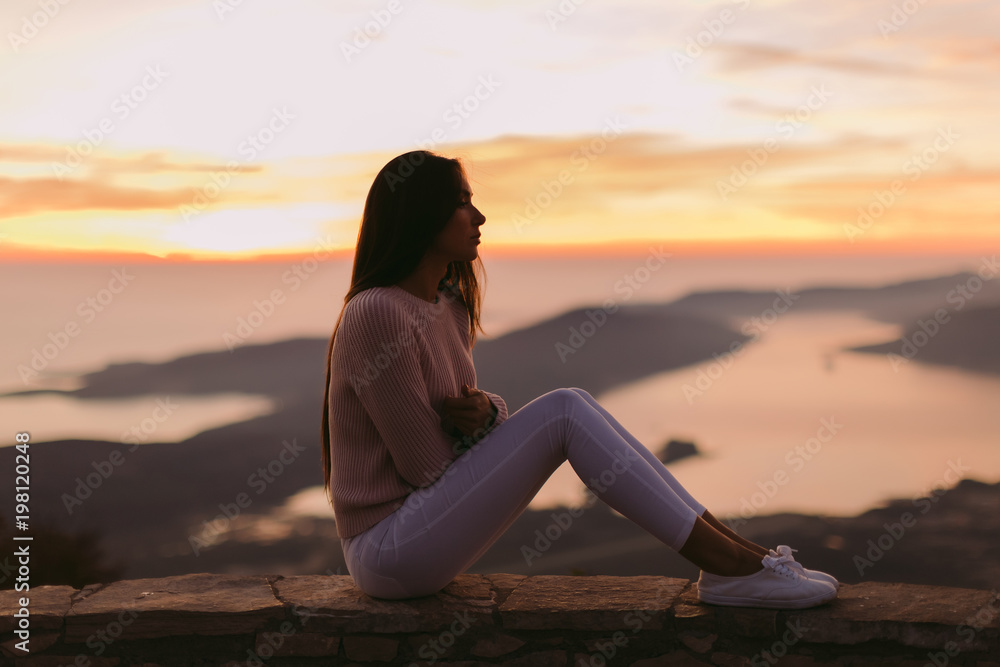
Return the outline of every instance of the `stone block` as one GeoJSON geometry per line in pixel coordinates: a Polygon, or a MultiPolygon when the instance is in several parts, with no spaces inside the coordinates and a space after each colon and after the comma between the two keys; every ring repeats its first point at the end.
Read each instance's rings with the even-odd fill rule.
{"type": "Polygon", "coordinates": [[[391,661],[397,656],[399,642],[393,639],[374,636],[343,637],[344,652],[349,659],[363,661],[391,661]]]}
{"type": "Polygon", "coordinates": [[[273,585],[279,600],[287,605],[304,629],[315,632],[351,633],[356,632],[399,633],[456,631],[462,627],[493,625],[492,613],[494,608],[490,581],[480,575],[462,575],[437,594],[403,600],[386,600],[370,597],[359,589],[348,576],[332,576],[316,575],[277,579],[273,585]]]}
{"type": "Polygon", "coordinates": [[[567,663],[567,655],[566,651],[540,651],[501,663],[505,667],[564,667],[567,663]]]}
{"type": "Polygon", "coordinates": [[[715,642],[719,636],[715,634],[711,634],[706,636],[685,635],[681,635],[680,639],[683,644],[696,653],[706,653],[711,650],[715,642]]]}
{"type": "Polygon", "coordinates": [[[339,637],[315,633],[299,632],[290,621],[285,620],[278,631],[257,632],[254,651],[259,657],[267,659],[272,656],[287,657],[308,657],[331,656],[336,655],[339,644],[339,637]]]}
{"type": "Polygon", "coordinates": [[[498,634],[479,639],[471,649],[471,654],[477,657],[490,658],[495,658],[512,652],[518,649],[526,643],[522,640],[506,634],[498,634]]]}
{"type": "Polygon", "coordinates": [[[571,577],[561,576],[534,576],[519,585],[499,608],[504,628],[528,630],[549,629],[594,630],[661,630],[669,621],[671,608],[677,597],[688,584],[687,580],[653,576],[636,576],[626,577],[604,576],[571,577]]]}
{"type": "Polygon", "coordinates": [[[636,660],[628,667],[700,667],[713,664],[698,659],[683,651],[674,651],[674,652],[655,657],[636,660]]]}
{"type": "Polygon", "coordinates": [[[115,582],[74,603],[65,617],[65,639],[69,643],[84,642],[91,636],[101,637],[101,633],[115,640],[120,637],[128,640],[185,635],[229,635],[255,632],[284,617],[284,608],[274,596],[265,576],[240,576],[205,574],[191,574],[164,578],[130,580],[115,582]]]}
{"type": "Polygon", "coordinates": [[[28,598],[27,610],[31,629],[48,629],[57,630],[62,628],[65,615],[70,608],[73,594],[78,591],[70,586],[33,586],[29,592],[20,592],[10,589],[0,591],[0,633],[10,633],[16,628],[16,620],[13,614],[21,609],[20,598],[28,598]]]}
{"type": "Polygon", "coordinates": [[[837,600],[816,608],[782,612],[789,621],[800,625],[804,630],[802,642],[849,644],[882,640],[920,648],[942,648],[950,642],[957,642],[963,651],[987,650],[991,642],[996,646],[996,630],[1000,625],[1000,601],[989,591],[908,584],[867,582],[854,585],[841,584],[837,600]],[[969,622],[979,625],[986,631],[972,631],[969,622]]]}

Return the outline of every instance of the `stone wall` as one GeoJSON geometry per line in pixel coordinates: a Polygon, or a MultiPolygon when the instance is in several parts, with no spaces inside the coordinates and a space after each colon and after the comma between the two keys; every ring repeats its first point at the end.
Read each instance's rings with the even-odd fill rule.
{"type": "Polygon", "coordinates": [[[122,581],[76,589],[66,586],[34,587],[28,594],[29,655],[17,649],[21,592],[0,591],[0,660],[5,665],[50,667],[214,665],[281,666],[330,665],[532,665],[548,666],[770,665],[972,665],[1000,667],[1000,596],[994,591],[877,583],[844,585],[834,603],[803,611],[776,611],[708,606],[698,603],[693,582],[662,577],[463,575],[437,595],[405,601],[381,601],[362,594],[347,576],[243,576],[195,574],[176,577],[122,581]]]}

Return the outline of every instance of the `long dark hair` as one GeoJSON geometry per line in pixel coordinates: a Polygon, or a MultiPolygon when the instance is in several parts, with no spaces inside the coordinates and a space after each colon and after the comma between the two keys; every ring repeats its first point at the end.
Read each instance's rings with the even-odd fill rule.
{"type": "MultiPolygon", "coordinates": [[[[411,274],[453,214],[460,202],[463,167],[457,159],[446,158],[420,149],[400,155],[388,162],[377,175],[367,195],[356,248],[350,287],[344,299],[344,307],[358,293],[372,287],[394,285],[411,274]]],[[[472,261],[455,261],[450,263],[439,287],[450,286],[458,293],[469,314],[470,341],[475,342],[477,331],[482,331],[480,320],[481,301],[480,276],[485,274],[479,257],[472,261]]],[[[329,418],[329,397],[333,346],[343,315],[343,306],[332,334],[327,354],[327,367],[322,419],[322,462],[326,493],[331,502],[331,464],[329,418]]]]}

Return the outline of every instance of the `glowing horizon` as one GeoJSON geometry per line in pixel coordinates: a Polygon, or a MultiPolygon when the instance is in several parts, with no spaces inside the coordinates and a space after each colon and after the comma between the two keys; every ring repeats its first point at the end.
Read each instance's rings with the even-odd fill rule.
{"type": "Polygon", "coordinates": [[[630,0],[625,8],[584,3],[569,13],[525,1],[461,7],[438,0],[415,6],[360,1],[338,9],[313,0],[296,0],[280,7],[245,4],[225,10],[201,0],[165,0],[124,9],[107,0],[62,6],[42,23],[37,2],[16,0],[0,10],[10,31],[3,83],[20,94],[7,102],[0,137],[0,259],[11,262],[86,261],[127,257],[135,261],[271,261],[323,252],[352,253],[365,195],[378,169],[396,154],[422,147],[462,159],[486,219],[483,255],[623,254],[661,243],[690,254],[980,254],[999,247],[996,130],[990,114],[1000,95],[990,84],[1000,66],[987,26],[1000,17],[1000,7],[922,6],[897,26],[883,10],[856,1],[815,34],[816,0],[699,3],[697,8],[662,7],[651,0],[630,0]]]}

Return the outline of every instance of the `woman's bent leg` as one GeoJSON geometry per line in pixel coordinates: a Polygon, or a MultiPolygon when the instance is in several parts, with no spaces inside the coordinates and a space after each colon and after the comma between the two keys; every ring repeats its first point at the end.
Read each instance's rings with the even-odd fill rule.
{"type": "Polygon", "coordinates": [[[557,467],[567,458],[578,475],[598,497],[675,550],[681,550],[699,515],[661,475],[659,471],[577,391],[562,389],[547,393],[523,407],[456,460],[433,485],[413,492],[401,508],[361,536],[348,540],[344,547],[351,573],[364,591],[376,597],[399,598],[433,594],[473,564],[515,520],[557,467]]]}
{"type": "Polygon", "coordinates": [[[729,527],[715,517],[682,486],[657,457],[644,446],[602,406],[585,390],[578,388],[572,388],[593,406],[619,434],[639,452],[682,499],[693,509],[713,528],[725,536],[761,556],[768,555],[768,549],[742,537],[729,527]]]}
{"type": "Polygon", "coordinates": [[[706,508],[694,498],[666,468],[662,462],[639,441],[623,426],[586,390],[574,387],[570,389],[581,395],[595,410],[601,414],[617,433],[633,447],[658,473],[661,477],[688,506],[695,510],[698,515],[702,515],[706,508]]]}

